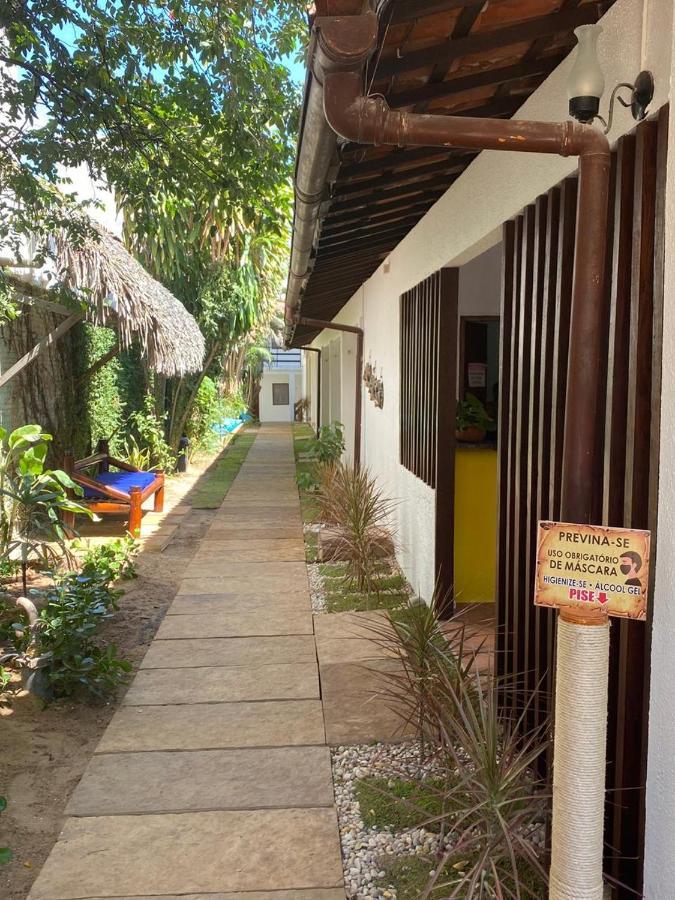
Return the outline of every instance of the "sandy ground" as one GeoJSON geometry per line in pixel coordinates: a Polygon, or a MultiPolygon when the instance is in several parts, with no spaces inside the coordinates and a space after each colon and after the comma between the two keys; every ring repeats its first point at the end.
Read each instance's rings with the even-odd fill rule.
{"type": "MultiPolygon", "coordinates": [[[[95,705],[85,702],[59,701],[47,707],[28,694],[14,695],[9,704],[0,707],[0,795],[6,796],[9,808],[0,815],[0,846],[11,846],[14,856],[12,863],[0,868],[0,899],[5,900],[25,900],[32,884],[61,830],[65,805],[81,776],[124,692],[120,692],[114,700],[106,704],[95,705]]],[[[138,559],[138,578],[120,584],[125,591],[118,614],[103,626],[99,633],[102,640],[116,644],[119,654],[138,666],[176,592],[179,580],[214,515],[213,510],[192,510],[188,493],[211,460],[203,459],[191,465],[190,474],[170,479],[167,485],[164,517],[146,515],[143,532],[148,537],[138,559]]],[[[87,530],[95,538],[121,536],[124,532],[124,523],[111,517],[87,530]]]]}

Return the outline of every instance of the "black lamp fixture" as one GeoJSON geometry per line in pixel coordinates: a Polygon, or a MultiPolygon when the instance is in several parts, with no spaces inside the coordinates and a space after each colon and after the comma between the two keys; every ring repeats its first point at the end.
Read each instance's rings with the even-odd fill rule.
{"type": "Polygon", "coordinates": [[[634,83],[621,82],[613,89],[610,99],[607,121],[599,115],[600,103],[605,87],[605,79],[598,60],[597,45],[602,29],[600,25],[581,25],[574,31],[578,44],[574,62],[568,81],[569,114],[581,123],[590,124],[596,118],[602,122],[607,134],[611,128],[615,101],[630,109],[635,120],[640,121],[645,118],[648,106],[653,98],[654,90],[654,81],[651,72],[644,70],[639,73],[634,83]],[[628,100],[618,95],[622,89],[630,92],[628,100]]]}

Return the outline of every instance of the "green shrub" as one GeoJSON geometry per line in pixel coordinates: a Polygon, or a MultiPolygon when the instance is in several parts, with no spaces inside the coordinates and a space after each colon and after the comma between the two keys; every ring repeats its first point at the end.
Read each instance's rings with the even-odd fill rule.
{"type": "Polygon", "coordinates": [[[190,442],[190,456],[201,450],[209,452],[218,448],[220,438],[213,430],[213,426],[221,422],[228,414],[226,401],[220,397],[217,386],[211,378],[206,375],[200,386],[186,428],[186,435],[190,442]]]}
{"type": "Polygon", "coordinates": [[[81,495],[83,491],[64,471],[44,468],[48,444],[52,439],[51,435],[44,433],[38,424],[28,424],[9,433],[0,427],[0,552],[2,557],[17,561],[22,570],[24,593],[27,587],[25,574],[30,563],[49,569],[56,566],[64,556],[69,557],[65,534],[59,513],[72,512],[92,516],[90,510],[71,499],[70,494],[81,495]]]}
{"type": "Polygon", "coordinates": [[[155,413],[153,399],[150,395],[146,395],[142,409],[134,412],[129,416],[127,437],[125,443],[125,452],[127,459],[139,468],[144,468],[160,470],[170,473],[174,471],[176,463],[176,455],[166,440],[165,435],[165,427],[166,413],[160,417],[155,413]],[[140,461],[144,465],[137,465],[140,461]]]}
{"type": "MultiPolygon", "coordinates": [[[[10,862],[12,858],[12,852],[10,848],[6,847],[0,847],[0,865],[6,864],[10,862]]],[[[6,808],[7,803],[5,797],[0,796],[0,813],[4,811],[6,808]]]]}
{"type": "Polygon", "coordinates": [[[43,692],[47,699],[69,696],[81,689],[101,699],[113,692],[131,670],[130,664],[118,657],[114,645],[101,647],[94,640],[95,634],[101,623],[111,618],[116,610],[121,592],[112,589],[110,585],[112,578],[109,571],[97,572],[91,566],[87,572],[69,572],[57,577],[53,586],[40,594],[44,604],[40,610],[35,624],[31,625],[27,614],[22,611],[21,622],[15,623],[12,629],[18,664],[25,665],[29,659],[39,659],[48,686],[43,692]]]}
{"type": "Polygon", "coordinates": [[[310,451],[316,458],[319,463],[324,464],[338,463],[345,449],[344,432],[344,427],[341,423],[336,421],[328,425],[322,426],[319,431],[319,435],[310,442],[310,451]]]}
{"type": "MultiPolygon", "coordinates": [[[[132,579],[136,577],[135,557],[138,551],[138,543],[130,536],[112,540],[105,543],[85,548],[81,560],[81,570],[83,575],[93,575],[98,573],[107,577],[109,581],[115,581],[119,579],[132,579]]],[[[76,549],[83,549],[82,545],[76,545],[76,549]]]]}

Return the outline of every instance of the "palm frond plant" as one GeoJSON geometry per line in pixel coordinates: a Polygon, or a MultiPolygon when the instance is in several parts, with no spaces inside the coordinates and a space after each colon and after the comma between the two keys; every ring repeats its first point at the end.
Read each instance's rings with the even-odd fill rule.
{"type": "Polygon", "coordinates": [[[337,463],[331,473],[326,473],[320,503],[327,521],[338,525],[338,537],[333,555],[346,563],[345,580],[360,593],[367,595],[377,594],[378,588],[377,572],[382,555],[389,548],[391,539],[386,527],[390,521],[394,506],[392,502],[386,498],[373,477],[366,468],[357,468],[337,463]]]}
{"type": "Polygon", "coordinates": [[[60,512],[71,512],[92,517],[91,510],[72,499],[72,495],[82,495],[82,489],[62,470],[48,470],[45,466],[48,443],[52,438],[37,425],[29,424],[10,433],[0,428],[0,550],[4,556],[18,562],[21,567],[23,590],[27,591],[27,569],[31,563],[50,569],[57,567],[63,558],[70,559],[71,555],[67,545],[67,536],[60,518],[60,512]]]}

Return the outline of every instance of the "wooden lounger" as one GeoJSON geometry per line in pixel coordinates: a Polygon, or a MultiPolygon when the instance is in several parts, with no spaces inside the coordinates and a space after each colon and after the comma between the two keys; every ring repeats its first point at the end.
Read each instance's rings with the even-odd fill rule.
{"type": "MultiPolygon", "coordinates": [[[[154,495],[154,512],[163,511],[165,475],[163,471],[145,472],[109,455],[107,441],[100,441],[96,453],[81,460],[75,460],[73,451],[66,451],[63,470],[84,490],[84,496],[78,500],[97,514],[128,514],[130,533],[135,537],[140,536],[142,513],[141,507],[148,497],[154,495]],[[95,474],[87,474],[87,470],[94,468],[95,474]],[[111,467],[118,470],[111,472],[111,467]]],[[[74,513],[65,513],[64,524],[71,529],[74,525],[74,513]]]]}

